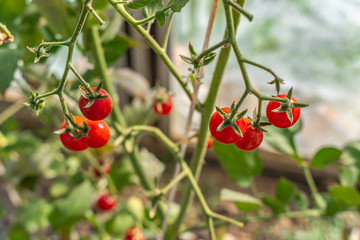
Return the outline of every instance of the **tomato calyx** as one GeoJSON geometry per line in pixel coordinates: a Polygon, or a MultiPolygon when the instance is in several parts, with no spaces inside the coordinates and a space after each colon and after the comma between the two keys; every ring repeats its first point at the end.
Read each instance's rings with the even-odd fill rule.
{"type": "Polygon", "coordinates": [[[285,84],[284,80],[281,78],[277,76],[276,75],[275,79],[267,83],[271,85],[274,84],[275,84],[275,88],[277,92],[278,95],[280,91],[280,84],[285,84]]]}
{"type": "MultiPolygon", "coordinates": [[[[27,49],[31,52],[36,54],[36,56],[34,60],[34,63],[40,62],[39,61],[41,58],[50,56],[50,54],[49,50],[50,50],[52,46],[51,45],[46,47],[42,45],[40,46],[42,47],[33,48],[26,46],[27,49]]],[[[42,44],[44,41],[45,40],[42,40],[42,44]]]]}
{"type": "Polygon", "coordinates": [[[223,122],[217,127],[216,131],[221,131],[225,128],[229,126],[233,129],[235,133],[241,137],[243,136],[243,135],[239,127],[236,123],[239,120],[246,114],[247,110],[247,109],[239,113],[238,114],[234,113],[235,109],[235,104],[232,104],[228,113],[225,112],[220,108],[216,106],[216,110],[220,115],[223,119],[223,122]]]}
{"type": "Polygon", "coordinates": [[[279,101],[280,105],[279,107],[272,110],[272,112],[278,113],[285,112],[290,122],[293,123],[294,119],[293,118],[293,114],[292,109],[297,108],[303,108],[308,106],[308,104],[298,103],[293,101],[292,98],[293,88],[291,88],[287,94],[288,95],[284,98],[281,98],[287,100],[284,102],[280,102],[279,101]]]}
{"type": "Polygon", "coordinates": [[[86,122],[84,121],[82,122],[83,126],[78,125],[75,121],[73,115],[65,114],[65,115],[67,119],[70,124],[66,124],[67,127],[53,132],[56,134],[70,133],[75,139],[74,140],[74,141],[78,140],[83,137],[86,137],[88,134],[90,130],[90,128],[86,122]]]}
{"type": "Polygon", "coordinates": [[[35,110],[36,111],[36,115],[38,115],[40,110],[45,106],[45,102],[44,98],[38,98],[39,94],[39,93],[35,92],[37,93],[30,92],[30,97],[29,97],[27,102],[24,103],[26,106],[31,108],[35,110]]]}
{"type": "Polygon", "coordinates": [[[106,99],[106,98],[110,96],[99,93],[102,88],[103,84],[103,81],[101,81],[94,91],[90,88],[91,87],[87,88],[81,85],[79,86],[79,90],[81,94],[84,98],[89,100],[89,101],[84,108],[88,108],[92,106],[96,100],[106,99]]]}
{"type": "Polygon", "coordinates": [[[194,69],[198,69],[203,66],[207,65],[213,61],[216,56],[216,54],[215,52],[211,52],[203,56],[198,55],[194,49],[190,41],[188,47],[189,48],[190,56],[191,57],[188,57],[181,55],[180,56],[183,61],[194,66],[194,69]]]}
{"type": "Polygon", "coordinates": [[[261,115],[258,114],[256,109],[255,108],[253,112],[253,116],[252,118],[248,116],[247,118],[251,124],[251,128],[254,129],[256,129],[262,132],[268,132],[263,127],[271,125],[271,123],[269,122],[261,122],[261,115]]]}

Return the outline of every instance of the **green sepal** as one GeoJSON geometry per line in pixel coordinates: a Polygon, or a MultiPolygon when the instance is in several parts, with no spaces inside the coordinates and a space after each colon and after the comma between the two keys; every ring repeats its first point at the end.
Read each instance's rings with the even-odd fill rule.
{"type": "Polygon", "coordinates": [[[235,122],[236,122],[242,118],[243,117],[244,117],[248,110],[247,109],[243,111],[235,116],[234,121],[235,122]]]}
{"type": "Polygon", "coordinates": [[[292,108],[304,108],[309,106],[309,104],[299,103],[292,103],[292,108]]]}
{"type": "Polygon", "coordinates": [[[193,59],[182,55],[179,55],[183,61],[189,64],[193,64],[193,59]]]}
{"type": "Polygon", "coordinates": [[[197,54],[194,49],[192,44],[191,43],[190,41],[188,46],[190,54],[192,59],[195,59],[197,56],[197,54]]]}
{"type": "Polygon", "coordinates": [[[38,115],[40,110],[45,106],[45,100],[43,98],[35,100],[39,95],[39,93],[35,92],[37,93],[30,92],[30,95],[27,102],[23,103],[26,104],[24,105],[31,108],[35,110],[36,111],[36,115],[38,115]]]}
{"type": "Polygon", "coordinates": [[[216,55],[217,54],[213,52],[211,53],[204,58],[204,60],[198,65],[203,66],[208,65],[210,63],[215,59],[216,55]]]}
{"type": "Polygon", "coordinates": [[[293,117],[292,110],[293,109],[289,108],[285,110],[287,116],[290,122],[293,123],[293,117]]]}
{"type": "Polygon", "coordinates": [[[103,84],[103,80],[102,79],[97,87],[94,92],[96,96],[97,96],[100,91],[102,88],[103,84]]]}
{"type": "Polygon", "coordinates": [[[275,84],[275,88],[278,95],[280,91],[280,84],[285,84],[284,80],[283,79],[276,76],[275,79],[270,82],[267,83],[271,85],[274,84],[275,84]]]}
{"type": "Polygon", "coordinates": [[[243,135],[240,129],[236,123],[233,123],[230,125],[235,132],[235,133],[241,137],[243,137],[243,135]]]}
{"type": "Polygon", "coordinates": [[[96,100],[92,98],[88,100],[90,101],[87,103],[87,105],[83,108],[88,108],[92,106],[96,100]]]}
{"type": "Polygon", "coordinates": [[[287,97],[285,97],[291,100],[293,92],[293,87],[291,87],[287,94],[287,97]]]}
{"type": "Polygon", "coordinates": [[[216,106],[215,105],[216,110],[220,115],[223,119],[227,119],[228,118],[228,114],[226,113],[220,108],[216,106]]]}
{"type": "Polygon", "coordinates": [[[71,131],[67,128],[62,128],[64,129],[60,129],[53,132],[54,133],[60,135],[61,134],[68,133],[71,131]]]}

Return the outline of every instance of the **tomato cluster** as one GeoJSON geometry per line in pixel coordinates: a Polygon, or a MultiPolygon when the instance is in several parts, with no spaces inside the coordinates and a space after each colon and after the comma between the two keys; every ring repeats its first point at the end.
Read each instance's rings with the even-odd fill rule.
{"type": "MultiPolygon", "coordinates": [[[[112,109],[112,100],[110,96],[104,89],[100,89],[97,95],[102,97],[97,99],[89,106],[87,106],[90,100],[83,96],[80,97],[79,102],[79,108],[86,118],[79,116],[74,116],[74,122],[79,125],[83,127],[85,122],[90,129],[87,136],[81,138],[77,140],[69,133],[60,134],[60,138],[64,146],[68,149],[74,151],[82,151],[88,148],[98,148],[102,147],[107,143],[110,138],[110,129],[108,125],[102,120],[109,115],[112,109]]],[[[67,128],[65,121],[62,124],[60,129],[67,128]]],[[[96,90],[96,88],[92,88],[92,90],[96,90]]]]}
{"type": "MultiPolygon", "coordinates": [[[[270,123],[275,126],[279,128],[286,128],[290,127],[295,124],[298,120],[300,116],[301,110],[300,108],[293,108],[291,109],[293,120],[292,118],[292,123],[289,119],[285,111],[281,112],[275,112],[274,110],[280,107],[281,103],[274,101],[270,101],[267,106],[266,113],[266,115],[270,123]]],[[[285,94],[279,94],[281,95],[277,95],[277,97],[281,98],[285,98],[288,96],[285,94]]],[[[295,103],[299,102],[293,97],[291,97],[291,102],[295,103]]]]}
{"type": "MultiPolygon", "coordinates": [[[[250,121],[246,118],[241,118],[235,123],[240,129],[242,133],[242,137],[237,134],[231,126],[226,127],[220,131],[216,130],[219,126],[224,120],[221,115],[216,111],[212,116],[210,120],[209,126],[211,134],[215,139],[221,143],[226,144],[233,144],[241,150],[248,151],[256,149],[261,143],[263,139],[263,132],[255,128],[252,128],[250,121]]],[[[221,109],[222,111],[229,114],[230,108],[226,107],[221,109]]]]}

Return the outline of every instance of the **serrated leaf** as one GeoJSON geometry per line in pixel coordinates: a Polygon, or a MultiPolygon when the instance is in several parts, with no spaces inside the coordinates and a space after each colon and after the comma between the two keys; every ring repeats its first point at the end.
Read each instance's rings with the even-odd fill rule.
{"type": "Polygon", "coordinates": [[[295,187],[293,183],[284,178],[280,178],[278,182],[277,181],[276,192],[276,199],[278,200],[285,205],[289,204],[291,200],[294,195],[295,191],[295,187]]]}
{"type": "Polygon", "coordinates": [[[6,49],[0,49],[0,71],[1,75],[0,86],[0,94],[4,94],[6,90],[10,85],[10,84],[13,79],[13,77],[18,65],[18,60],[20,60],[22,52],[18,50],[6,49]]]}
{"type": "Polygon", "coordinates": [[[335,186],[329,190],[330,196],[333,200],[337,201],[346,205],[349,207],[352,206],[360,206],[360,195],[358,191],[356,189],[348,187],[344,187],[337,185],[335,186]]]}
{"type": "Polygon", "coordinates": [[[266,196],[262,198],[263,203],[269,207],[270,207],[274,215],[277,215],[285,212],[285,208],[283,204],[279,201],[276,199],[266,196]]]}
{"type": "Polygon", "coordinates": [[[222,189],[220,195],[220,200],[225,201],[231,201],[235,203],[235,204],[238,208],[246,213],[250,211],[260,210],[263,206],[262,202],[258,199],[250,195],[244,193],[238,192],[228,189],[222,189]]]}
{"type": "Polygon", "coordinates": [[[221,165],[228,175],[231,180],[240,186],[246,187],[250,185],[252,178],[259,175],[262,171],[262,164],[261,160],[256,151],[252,151],[248,152],[242,151],[233,145],[229,145],[218,143],[220,142],[215,141],[214,150],[219,160],[221,165]]]}
{"type": "Polygon", "coordinates": [[[167,6],[170,7],[173,12],[180,12],[183,7],[190,1],[188,0],[171,0],[168,4],[167,6]]]}
{"type": "Polygon", "coordinates": [[[140,9],[148,5],[152,0],[133,0],[129,1],[126,5],[128,7],[132,9],[140,9]]]}
{"type": "Polygon", "coordinates": [[[334,162],[339,159],[342,153],[342,151],[334,147],[327,147],[320,149],[314,156],[311,162],[311,165],[316,168],[321,169],[328,165],[329,164],[334,162]]]}
{"type": "Polygon", "coordinates": [[[163,3],[162,5],[163,0],[152,0],[147,6],[143,8],[143,13],[144,17],[149,17],[153,15],[158,11],[162,9],[163,5],[163,3]]]}
{"type": "Polygon", "coordinates": [[[156,12],[155,17],[158,22],[159,26],[163,26],[165,24],[166,16],[164,11],[162,10],[160,10],[156,12]]]}

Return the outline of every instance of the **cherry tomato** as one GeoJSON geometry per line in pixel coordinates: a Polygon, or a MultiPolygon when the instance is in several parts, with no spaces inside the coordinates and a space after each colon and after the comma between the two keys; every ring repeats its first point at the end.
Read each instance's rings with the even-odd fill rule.
{"type": "MultiPolygon", "coordinates": [[[[59,135],[61,141],[66,148],[72,151],[82,151],[88,148],[81,140],[81,139],[74,141],[75,138],[68,133],[64,133],[59,135]]],[[[74,116],[74,121],[79,125],[83,125],[83,122],[88,120],[80,116],[74,116]]],[[[64,121],[61,126],[60,129],[62,129],[66,128],[66,126],[65,121],[64,121]]]]}
{"type": "MultiPolygon", "coordinates": [[[[221,116],[218,112],[214,112],[210,120],[209,126],[210,130],[211,133],[214,138],[221,143],[226,144],[231,144],[235,142],[240,140],[241,137],[237,134],[235,132],[230,126],[228,126],[222,130],[221,131],[217,131],[218,126],[223,122],[223,118],[221,116]]],[[[221,108],[225,113],[229,113],[230,108],[226,107],[222,108],[221,108]]],[[[239,120],[235,123],[240,127],[240,120],[239,120]]]]}
{"type": "MultiPolygon", "coordinates": [[[[291,123],[287,116],[286,112],[273,112],[273,110],[279,107],[280,107],[280,103],[275,101],[270,101],[267,106],[266,113],[268,119],[271,124],[279,128],[287,128],[295,124],[299,118],[300,116],[301,109],[299,108],[293,108],[292,110],[293,120],[291,123]]],[[[286,98],[287,94],[281,94],[276,97],[285,98],[286,98]]],[[[296,99],[292,97],[291,100],[292,102],[297,103],[296,99]]]]}
{"type": "Polygon", "coordinates": [[[95,121],[90,120],[86,120],[86,122],[90,128],[88,135],[89,136],[83,137],[82,136],[81,141],[87,146],[91,148],[99,148],[103,146],[107,143],[110,138],[110,131],[109,127],[103,120],[95,121]]]}
{"type": "Polygon", "coordinates": [[[98,159],[99,168],[97,168],[93,167],[92,170],[96,178],[100,178],[102,175],[103,174],[109,174],[111,170],[111,164],[109,163],[104,162],[102,159],[98,159]]]}
{"type": "MultiPolygon", "coordinates": [[[[95,101],[90,107],[86,107],[87,103],[88,104],[89,100],[82,96],[80,97],[79,102],[79,107],[83,115],[87,118],[91,120],[102,120],[107,117],[110,113],[112,109],[112,100],[108,92],[103,89],[99,90],[99,94],[106,96],[108,96],[104,99],[95,100],[95,101]]],[[[97,89],[95,87],[91,89],[93,90],[97,89]]]]}
{"type": "Polygon", "coordinates": [[[255,149],[260,145],[263,140],[263,132],[257,129],[252,129],[250,121],[246,118],[241,118],[240,121],[240,128],[243,135],[243,137],[238,141],[234,143],[235,146],[240,149],[246,151],[250,151],[255,149]]]}
{"type": "Polygon", "coordinates": [[[159,115],[163,115],[161,116],[168,115],[171,111],[173,106],[173,102],[172,98],[169,93],[159,93],[156,97],[155,95],[155,100],[153,106],[154,111],[159,115]]]}
{"type": "Polygon", "coordinates": [[[145,239],[145,235],[143,231],[139,228],[135,227],[130,228],[127,232],[126,236],[126,240],[143,240],[145,239]]]}
{"type": "Polygon", "coordinates": [[[117,204],[116,198],[110,196],[109,193],[103,193],[98,199],[96,204],[98,209],[104,211],[108,211],[113,209],[117,204]]]}
{"type": "Polygon", "coordinates": [[[210,136],[207,141],[207,149],[208,149],[212,148],[214,144],[214,141],[210,136]]]}

